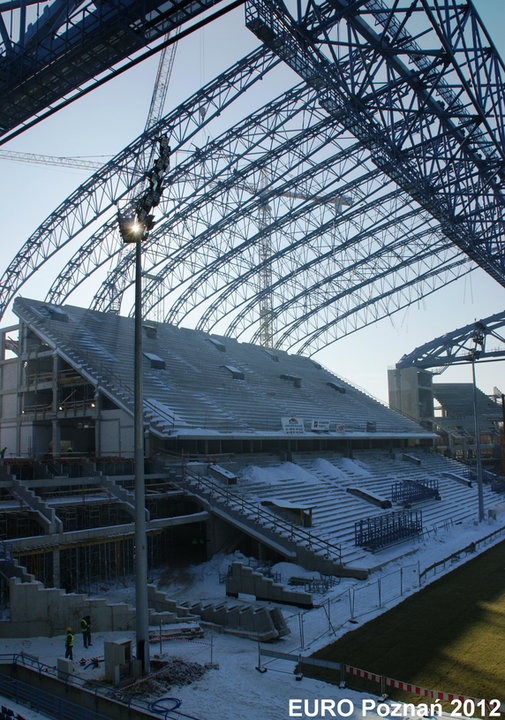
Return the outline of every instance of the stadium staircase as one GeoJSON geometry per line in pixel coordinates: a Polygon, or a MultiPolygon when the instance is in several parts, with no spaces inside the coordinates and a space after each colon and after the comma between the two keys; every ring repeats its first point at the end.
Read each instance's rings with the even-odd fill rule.
{"type": "MultiPolygon", "coordinates": [[[[187,468],[183,477],[177,476],[172,472],[170,479],[198,499],[208,511],[292,561],[310,565],[320,573],[361,577],[365,576],[362,569],[354,569],[351,562],[362,553],[349,552],[343,557],[341,545],[332,537],[323,537],[320,532],[298,526],[263,507],[258,497],[247,497],[242,487],[230,486],[219,482],[200,471],[187,468]]],[[[314,498],[301,493],[294,493],[292,484],[286,491],[295,503],[299,498],[305,502],[305,497],[314,498]]],[[[270,492],[267,497],[273,497],[270,492]]]]}

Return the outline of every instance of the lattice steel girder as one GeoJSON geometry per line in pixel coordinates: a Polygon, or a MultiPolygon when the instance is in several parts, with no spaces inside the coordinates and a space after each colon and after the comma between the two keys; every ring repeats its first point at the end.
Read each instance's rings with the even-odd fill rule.
{"type": "MultiPolygon", "coordinates": [[[[380,214],[382,206],[390,200],[398,197],[399,191],[395,190],[393,194],[374,197],[382,188],[377,171],[365,169],[364,173],[340,186],[329,195],[336,200],[343,195],[356,192],[356,205],[334,216],[331,212],[316,222],[307,216],[317,204],[293,208],[229,250],[215,256],[210,267],[200,274],[175,303],[167,319],[179,322],[199,303],[213,295],[214,299],[201,315],[197,327],[208,332],[230,312],[237,310],[240,304],[237,293],[242,290],[245,296],[249,297],[255,284],[253,279],[266,267],[270,267],[277,279],[267,288],[255,294],[254,306],[263,295],[279,291],[283,293],[282,286],[286,279],[286,259],[291,256],[294,260],[295,268],[316,266],[329,258],[335,258],[349,246],[358,244],[378,231],[375,221],[369,221],[369,229],[360,233],[370,213],[375,210],[380,214]],[[240,254],[252,246],[256,248],[264,236],[271,236],[281,233],[285,241],[279,248],[275,247],[268,258],[256,258],[256,262],[240,261],[240,254]],[[202,283],[211,272],[216,281],[210,291],[202,283]],[[345,237],[345,227],[356,227],[356,233],[351,241],[345,237]],[[304,248],[309,248],[314,257],[309,262],[303,259],[304,248]],[[330,249],[324,250],[319,246],[326,242],[330,249]],[[177,315],[185,304],[185,315],[177,315]],[[370,185],[368,193],[364,193],[365,184],[370,185]]],[[[329,162],[346,158],[346,153],[342,152],[331,158],[329,162]]],[[[233,337],[236,325],[233,321],[227,332],[233,337]]],[[[346,159],[352,159],[356,156],[351,152],[346,159]]],[[[252,321],[248,316],[249,327],[252,321]]],[[[401,222],[396,218],[394,224],[401,222]]]]}
{"type": "Polygon", "coordinates": [[[282,347],[286,341],[290,348],[299,343],[301,339],[310,338],[300,350],[303,354],[307,345],[327,331],[328,327],[361,310],[382,302],[383,306],[373,310],[374,313],[381,312],[392,315],[400,306],[405,307],[400,302],[406,288],[418,287],[415,297],[409,296],[409,303],[419,299],[423,280],[434,278],[439,271],[442,276],[448,268],[468,262],[456,249],[446,244],[434,249],[430,246],[423,252],[418,252],[398,258],[397,262],[378,269],[375,264],[364,273],[361,266],[357,280],[352,282],[353,292],[349,294],[347,286],[335,288],[331,278],[318,284],[317,290],[325,290],[321,297],[314,304],[311,291],[315,288],[301,285],[297,294],[291,292],[291,299],[282,306],[284,331],[279,340],[282,347]],[[383,303],[387,297],[388,304],[383,303]]]}
{"type": "MultiPolygon", "coordinates": [[[[293,225],[300,220],[311,226],[320,226],[320,222],[313,214],[320,206],[328,206],[334,214],[339,202],[359,181],[348,184],[344,181],[346,162],[354,164],[355,158],[362,150],[356,147],[339,150],[316,163],[312,156],[328,146],[335,144],[335,132],[332,122],[320,121],[303,132],[296,135],[250,166],[249,172],[254,172],[259,167],[272,167],[276,151],[280,151],[279,164],[274,166],[276,173],[271,185],[237,205],[231,197],[219,210],[219,217],[198,236],[194,236],[191,246],[192,258],[202,249],[202,260],[196,263],[196,270],[190,275],[196,279],[174,303],[166,318],[167,322],[179,324],[189,309],[194,309],[199,303],[199,299],[208,297],[216,291],[210,289],[199,289],[211,283],[221,286],[222,282],[220,271],[235,258],[254,248],[254,257],[252,261],[255,273],[261,273],[262,269],[272,264],[272,254],[262,258],[260,250],[263,240],[289,223],[293,225]],[[284,206],[282,216],[278,212],[268,221],[259,222],[258,214],[262,208],[280,200],[284,206]],[[306,188],[306,196],[301,195],[301,188],[306,188]],[[219,244],[213,244],[217,237],[221,239],[219,244]]],[[[182,262],[180,254],[169,261],[170,266],[165,272],[169,274],[173,268],[173,262],[182,262]]],[[[154,290],[152,286],[145,289],[146,303],[149,308],[149,294],[154,290]]],[[[249,257],[241,266],[248,269],[252,267],[249,257]]],[[[232,184],[223,190],[230,192],[234,189],[232,184]]],[[[231,184],[235,177],[235,172],[230,178],[231,184]]]]}
{"type": "MultiPolygon", "coordinates": [[[[388,243],[375,241],[375,236],[368,236],[369,245],[360,245],[367,236],[363,233],[347,238],[343,242],[314,258],[301,258],[298,250],[292,255],[291,266],[284,262],[284,274],[276,280],[268,290],[279,299],[273,309],[273,320],[297,319],[300,305],[304,303],[309,294],[338,284],[340,288],[339,301],[346,295],[353,296],[360,275],[370,274],[370,268],[376,273],[384,276],[389,272],[393,275],[402,267],[414,262],[418,254],[426,254],[426,246],[435,254],[443,247],[447,249],[447,239],[443,246],[440,239],[434,239],[434,231],[430,228],[418,233],[406,227],[400,236],[393,236],[388,243]],[[289,285],[291,292],[285,291],[289,285]]],[[[229,281],[229,286],[220,297],[221,307],[216,303],[203,315],[198,327],[209,332],[221,321],[226,312],[237,311],[229,326],[226,334],[233,337],[242,335],[251,326],[258,298],[247,291],[247,283],[234,280],[229,281]]],[[[410,219],[418,227],[417,216],[410,212],[404,216],[403,223],[410,219]]],[[[289,332],[284,334],[276,341],[279,348],[284,342],[289,340],[289,332]]],[[[385,234],[389,229],[386,223],[379,231],[385,234]]]]}
{"type": "MultiPolygon", "coordinates": [[[[308,305],[317,317],[318,307],[324,307],[329,296],[333,298],[331,312],[338,317],[343,301],[350,307],[357,302],[356,290],[374,281],[376,276],[388,280],[391,286],[401,288],[403,281],[400,271],[414,265],[419,258],[424,258],[431,253],[437,258],[434,265],[444,274],[446,263],[440,262],[440,252],[452,249],[451,258],[458,252],[449,241],[437,237],[436,229],[428,228],[420,232],[418,215],[406,206],[406,212],[396,220],[391,219],[371,224],[372,229],[362,230],[339,239],[332,248],[313,257],[305,257],[300,251],[300,243],[294,243],[283,253],[282,262],[277,272],[278,277],[269,290],[275,298],[273,316],[283,331],[278,333],[276,347],[283,347],[290,343],[298,321],[305,322],[309,316],[306,312],[308,305]],[[395,227],[396,222],[401,229],[400,233],[395,227]],[[338,286],[339,294],[332,294],[338,286]]],[[[229,322],[226,334],[234,337],[250,331],[255,322],[255,310],[259,299],[242,275],[239,282],[230,279],[229,286],[202,317],[198,327],[211,332],[227,313],[236,314],[229,322]]],[[[308,235],[309,246],[314,244],[314,238],[308,235]]]]}
{"type": "Polygon", "coordinates": [[[334,0],[320,4],[307,0],[305,14],[293,19],[281,0],[247,0],[246,24],[257,36],[318,92],[319,103],[371,150],[376,165],[440,222],[446,235],[497,280],[505,285],[504,205],[503,182],[505,178],[505,99],[504,66],[471,3],[457,0],[414,0],[403,6],[397,2],[334,0]],[[433,148],[436,139],[437,149],[425,152],[425,143],[433,148]]]}
{"type": "MultiPolygon", "coordinates": [[[[143,252],[168,238],[181,237],[182,252],[191,255],[194,243],[190,246],[175,225],[182,223],[185,217],[193,213],[198,217],[225,192],[221,176],[230,173],[230,161],[234,164],[256,148],[260,142],[308,105],[312,91],[301,86],[285,92],[281,97],[254,113],[217,139],[194,151],[192,155],[172,169],[166,179],[167,190],[160,203],[160,211],[169,215],[168,219],[158,223],[143,246],[143,252]],[[208,173],[201,170],[215,155],[221,162],[208,173]],[[237,147],[240,140],[244,147],[237,147]]],[[[119,240],[115,220],[111,220],[79,249],[55,281],[47,297],[49,302],[62,302],[82,282],[99,267],[121,251],[123,245],[119,240]]],[[[129,284],[130,275],[126,267],[135,260],[129,255],[124,257],[99,290],[94,301],[95,310],[107,311],[129,284]]],[[[164,246],[168,255],[176,252],[177,246],[164,246]]],[[[238,178],[234,174],[233,183],[238,178]]],[[[242,172],[241,179],[247,174],[242,172]]]]}
{"type": "Polygon", "coordinates": [[[338,315],[331,311],[332,299],[326,306],[326,317],[323,317],[320,306],[317,313],[312,313],[312,326],[302,330],[287,349],[302,354],[306,353],[312,355],[340,338],[407,308],[452,282],[473,271],[476,267],[464,258],[457,260],[442,273],[439,267],[422,273],[415,272],[409,281],[398,287],[382,290],[376,296],[367,296],[358,304],[338,315]]]}
{"type": "Polygon", "coordinates": [[[2,316],[18,290],[47,260],[70,242],[84,229],[142,184],[144,175],[138,171],[145,168],[156,138],[168,132],[174,152],[212,120],[280,61],[260,47],[239,61],[227,71],[209,83],[144,133],[107,163],[76,190],[37,228],[13,259],[0,279],[0,317],[2,316]]]}
{"type": "Polygon", "coordinates": [[[66,0],[42,1],[38,2],[0,3],[0,95],[2,99],[0,110],[0,131],[2,135],[20,125],[28,126],[63,104],[65,99],[74,99],[114,74],[114,67],[121,63],[122,69],[141,59],[151,52],[168,33],[195,19],[199,14],[218,4],[225,8],[224,0],[182,0],[178,2],[153,0],[116,0],[109,2],[66,0]]]}
{"type": "Polygon", "coordinates": [[[505,335],[499,332],[505,330],[505,311],[470,324],[434,339],[418,347],[410,353],[403,356],[396,366],[398,368],[414,367],[427,368],[468,363],[473,361],[487,361],[500,360],[505,357],[505,335]],[[495,346],[491,350],[486,350],[486,341],[491,338],[501,344],[499,349],[495,346]],[[476,351],[476,345],[474,341],[477,332],[481,340],[478,345],[481,349],[476,351]]]}
{"type": "MultiPolygon", "coordinates": [[[[248,212],[248,206],[236,199],[231,205],[225,198],[231,189],[251,196],[251,188],[254,192],[254,175],[290,150],[294,151],[299,144],[310,139],[329,142],[331,122],[320,120],[320,113],[312,111],[306,115],[312,119],[312,126],[302,115],[311,105],[312,91],[300,86],[290,90],[228,131],[221,137],[198,150],[187,160],[175,168],[170,178],[170,193],[160,205],[168,214],[167,220],[157,225],[144,246],[147,250],[157,243],[163,243],[165,237],[171,243],[174,236],[184,238],[181,247],[165,246],[165,250],[174,266],[185,262],[190,268],[191,260],[200,245],[209,238],[200,236],[203,232],[217,229],[217,215],[231,213],[232,219],[237,221],[248,212]],[[275,146],[270,139],[277,133],[282,137],[284,125],[301,115],[302,130],[275,146]],[[261,148],[264,142],[268,142],[268,147],[261,148]],[[260,157],[254,156],[261,151],[260,157]]],[[[125,258],[123,262],[110,276],[95,298],[94,307],[103,311],[107,310],[107,298],[111,298],[110,289],[116,295],[118,287],[125,291],[126,266],[132,258],[125,258]]],[[[256,209],[265,199],[261,192],[256,199],[251,199],[248,205],[256,209]]],[[[304,159],[310,159],[310,153],[304,159]]]]}

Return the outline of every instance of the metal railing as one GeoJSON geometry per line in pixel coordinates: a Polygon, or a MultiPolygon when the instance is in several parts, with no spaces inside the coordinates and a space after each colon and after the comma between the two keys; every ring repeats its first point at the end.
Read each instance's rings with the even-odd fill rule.
{"type": "Polygon", "coordinates": [[[445,570],[447,564],[451,565],[455,562],[461,559],[461,555],[466,555],[475,554],[479,547],[491,543],[496,539],[505,535],[505,527],[501,527],[482,538],[475,540],[465,547],[447,556],[443,559],[432,564],[423,569],[419,574],[420,582],[431,573],[436,576],[438,568],[445,570]]]}
{"type": "Polygon", "coordinates": [[[188,485],[196,490],[198,494],[209,497],[211,501],[220,505],[228,511],[235,509],[240,512],[242,522],[262,526],[262,530],[267,526],[274,529],[274,533],[281,539],[286,539],[297,545],[304,545],[313,552],[320,554],[326,559],[333,560],[342,566],[342,549],[340,545],[326,540],[321,539],[306,530],[294,525],[254,503],[247,501],[241,496],[232,492],[228,486],[223,487],[216,482],[202,475],[198,475],[192,472],[184,464],[183,469],[183,477],[175,482],[188,485]],[[284,537],[279,531],[284,531],[284,537]]]}
{"type": "MultiPolygon", "coordinates": [[[[39,676],[39,686],[44,677],[55,679],[89,694],[100,697],[124,708],[124,717],[130,717],[129,710],[135,710],[149,718],[167,720],[201,720],[196,717],[180,711],[181,702],[174,697],[174,707],[152,709],[152,703],[135,698],[119,688],[107,686],[72,673],[68,673],[43,663],[35,656],[20,653],[16,654],[0,654],[0,668],[4,666],[21,665],[35,671],[39,676]]],[[[46,691],[19,680],[14,680],[0,671],[0,694],[25,704],[29,703],[34,709],[52,716],[57,720],[110,720],[110,717],[102,715],[71,702],[60,698],[46,691]]]]}

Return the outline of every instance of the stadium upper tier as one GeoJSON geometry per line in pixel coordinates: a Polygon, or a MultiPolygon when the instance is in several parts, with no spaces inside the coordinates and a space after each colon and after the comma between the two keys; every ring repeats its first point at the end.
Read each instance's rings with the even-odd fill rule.
{"type": "MultiPolygon", "coordinates": [[[[362,437],[427,438],[434,437],[415,423],[394,412],[328,371],[311,359],[188,329],[150,322],[144,326],[143,343],[144,418],[152,433],[161,437],[204,437],[208,436],[245,437],[285,436],[312,437],[318,432],[326,436],[357,438],[362,437]]],[[[35,337],[34,352],[41,352],[37,338],[119,407],[133,415],[133,375],[134,319],[70,306],[58,306],[18,297],[14,311],[35,337]]]]}

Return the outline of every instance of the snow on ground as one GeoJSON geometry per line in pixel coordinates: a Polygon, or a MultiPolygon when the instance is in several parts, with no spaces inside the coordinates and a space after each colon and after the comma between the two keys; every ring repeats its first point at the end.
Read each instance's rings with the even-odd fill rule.
{"type": "MultiPolygon", "coordinates": [[[[262,664],[269,669],[264,673],[258,672],[258,646],[254,642],[206,629],[204,637],[196,640],[165,640],[151,644],[151,657],[177,657],[202,664],[213,663],[202,678],[185,687],[173,687],[167,694],[182,699],[181,711],[200,720],[287,720],[291,717],[325,717],[315,711],[314,702],[346,700],[345,711],[353,709],[347,717],[353,720],[363,720],[363,701],[371,697],[304,677],[298,680],[292,662],[264,659],[262,664]],[[306,714],[301,704],[295,704],[290,715],[290,699],[307,700],[306,714]]],[[[488,520],[479,525],[471,522],[443,530],[404,546],[404,557],[396,557],[399,548],[383,551],[379,556],[390,563],[366,581],[342,579],[324,595],[314,595],[319,607],[306,611],[284,606],[282,611],[292,633],[267,647],[283,652],[306,656],[388,609],[419,589],[419,571],[503,526],[505,519],[505,504],[497,506],[497,520],[488,520]]],[[[225,585],[220,582],[232,560],[243,559],[239,552],[227,556],[220,554],[203,564],[182,569],[168,568],[156,571],[151,578],[168,596],[178,600],[196,600],[225,601],[225,585]]],[[[51,638],[3,639],[1,653],[25,652],[39,657],[42,663],[52,666],[64,655],[64,635],[51,638]]],[[[95,656],[102,656],[105,640],[132,639],[134,645],[134,632],[94,633],[92,647],[84,651],[77,632],[74,659],[86,661],[95,656]]],[[[134,582],[102,587],[107,600],[134,602],[134,582]]],[[[286,582],[293,576],[310,578],[315,574],[291,563],[281,562],[271,568],[286,582]]],[[[95,669],[91,663],[76,664],[76,672],[83,677],[98,679],[103,675],[103,662],[95,669]]],[[[474,557],[463,553],[446,567],[446,572],[474,557]]],[[[39,720],[42,716],[24,708],[17,710],[27,720],[39,720]]],[[[423,582],[423,586],[435,578],[431,575],[423,582]]],[[[373,720],[378,715],[371,713],[366,716],[373,720]]],[[[375,672],[381,668],[364,668],[375,672]]],[[[454,688],[432,688],[449,691],[454,688]]]]}

